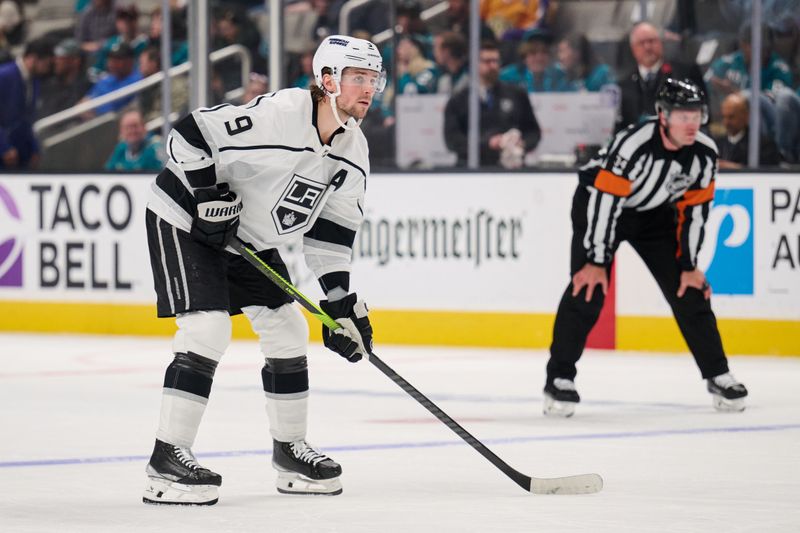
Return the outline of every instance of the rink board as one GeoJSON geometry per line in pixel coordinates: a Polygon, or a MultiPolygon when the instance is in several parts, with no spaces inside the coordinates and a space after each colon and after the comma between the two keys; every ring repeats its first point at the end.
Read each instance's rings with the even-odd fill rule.
{"type": "MultiPolygon", "coordinates": [[[[398,174],[374,176],[368,180],[365,222],[355,241],[352,286],[370,302],[378,340],[386,343],[540,347],[549,345],[555,309],[569,278],[570,202],[577,181],[574,173],[505,174],[398,174]]],[[[154,298],[144,228],[145,198],[152,176],[88,175],[27,175],[0,179],[0,330],[162,335],[174,332],[174,321],[155,319],[154,298]]],[[[714,305],[727,351],[733,353],[800,354],[800,176],[790,174],[722,174],[720,178],[700,260],[715,290],[714,305]]],[[[661,294],[638,257],[624,244],[617,256],[616,348],[686,351],[661,294]]],[[[294,280],[311,298],[321,296],[312,275],[305,268],[298,245],[283,251],[294,280]]],[[[235,336],[248,336],[246,323],[235,321],[235,336]]],[[[312,336],[319,338],[318,326],[312,326],[312,336]]]]}

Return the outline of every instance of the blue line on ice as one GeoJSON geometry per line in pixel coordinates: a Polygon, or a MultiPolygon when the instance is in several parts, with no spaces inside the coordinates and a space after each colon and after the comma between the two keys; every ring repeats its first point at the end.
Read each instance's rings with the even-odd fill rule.
{"type": "MultiPolygon", "coordinates": [[[[486,439],[481,441],[486,445],[513,444],[540,441],[592,440],[609,439],[639,438],[720,433],[749,433],[794,430],[800,429],[800,424],[779,424],[774,425],[709,428],[673,429],[626,432],[594,433],[567,435],[551,435],[486,439]]],[[[0,462],[0,468],[34,467],[39,466],[63,466],[67,465],[134,462],[146,462],[150,455],[137,455],[136,456],[94,457],[0,462]]],[[[468,446],[463,440],[453,440],[449,441],[437,441],[334,446],[324,448],[324,452],[345,452],[356,451],[413,448],[431,448],[449,446],[468,446]]],[[[252,450],[226,451],[201,453],[196,454],[198,458],[233,457],[256,455],[271,455],[271,450],[252,450]]]]}

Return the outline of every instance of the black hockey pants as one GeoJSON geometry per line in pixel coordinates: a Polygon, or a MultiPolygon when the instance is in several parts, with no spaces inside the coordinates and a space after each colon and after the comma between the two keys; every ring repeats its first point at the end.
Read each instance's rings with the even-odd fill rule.
{"type": "MultiPolygon", "coordinates": [[[[627,241],[639,255],[654,277],[671,308],[681,332],[705,380],[728,371],[727,359],[724,353],[714,313],[700,290],[689,288],[681,298],[677,297],[681,271],[676,259],[677,248],[675,211],[671,206],[666,205],[642,212],[624,208],[617,224],[614,252],[621,241],[627,241]]],[[[551,356],[547,365],[547,383],[557,378],[575,379],[576,365],[583,352],[588,335],[598,319],[604,300],[603,290],[596,286],[590,303],[585,301],[585,287],[576,297],[572,296],[573,285],[571,281],[561,299],[554,326],[551,356]]],[[[581,184],[574,195],[572,209],[573,236],[571,246],[571,276],[587,263],[583,241],[587,225],[586,213],[589,193],[581,184]]]]}

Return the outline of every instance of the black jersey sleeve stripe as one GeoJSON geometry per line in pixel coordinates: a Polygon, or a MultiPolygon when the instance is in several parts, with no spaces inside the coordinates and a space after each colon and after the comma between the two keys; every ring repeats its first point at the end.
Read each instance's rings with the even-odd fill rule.
{"type": "Polygon", "coordinates": [[[327,293],[337,287],[340,287],[349,293],[350,280],[350,276],[349,272],[343,271],[338,271],[325,274],[318,279],[319,283],[324,292],[327,293]]]}
{"type": "Polygon", "coordinates": [[[210,187],[216,184],[216,178],[215,165],[210,165],[210,166],[195,170],[186,170],[185,173],[187,180],[192,187],[197,188],[210,187]]]}
{"type": "Polygon", "coordinates": [[[196,201],[194,197],[186,188],[177,176],[170,169],[166,168],[159,173],[156,179],[156,185],[184,210],[192,216],[196,210],[196,201]]]}
{"type": "Polygon", "coordinates": [[[320,217],[305,235],[310,238],[319,241],[335,244],[352,248],[355,238],[356,232],[343,226],[324,218],[320,217]]]}
{"type": "Polygon", "coordinates": [[[174,127],[174,128],[190,145],[204,151],[210,158],[212,154],[210,147],[201,132],[193,115],[190,113],[178,122],[174,127]]]}
{"type": "Polygon", "coordinates": [[[295,152],[301,152],[305,151],[314,152],[314,149],[310,147],[295,147],[283,145],[248,145],[244,146],[225,146],[219,148],[219,152],[231,150],[283,150],[295,152]]]}
{"type": "Polygon", "coordinates": [[[328,153],[327,157],[332,159],[343,162],[348,164],[357,170],[366,178],[366,172],[362,168],[351,161],[343,157],[328,153]]]}

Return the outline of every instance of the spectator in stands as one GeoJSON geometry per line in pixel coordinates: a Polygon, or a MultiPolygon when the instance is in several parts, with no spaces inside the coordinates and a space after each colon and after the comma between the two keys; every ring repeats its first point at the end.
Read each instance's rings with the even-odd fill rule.
{"type": "Polygon", "coordinates": [[[97,53],[93,69],[98,75],[106,70],[107,56],[108,52],[113,46],[119,42],[126,42],[132,47],[137,58],[148,45],[148,40],[147,36],[139,32],[138,19],[139,21],[139,12],[135,5],[121,6],[116,8],[115,24],[116,34],[106,40],[97,53]]]}
{"type": "MultiPolygon", "coordinates": [[[[719,152],[719,168],[742,168],[748,166],[749,126],[749,108],[748,99],[740,93],[732,93],[726,97],[721,106],[722,121],[726,131],[726,135],[716,140],[719,152]]],[[[760,139],[760,152],[758,166],[774,166],[780,164],[780,158],[777,147],[773,141],[768,136],[761,134],[760,139]]]]}
{"type": "MultiPolygon", "coordinates": [[[[86,95],[86,99],[95,98],[107,94],[136,82],[142,79],[142,75],[135,66],[134,61],[135,52],[127,42],[119,42],[109,49],[107,63],[108,73],[99,79],[86,95]]],[[[101,114],[111,111],[118,111],[124,107],[133,100],[134,96],[130,95],[99,106],[88,116],[101,114]]]]}
{"type": "MultiPolygon", "coordinates": [[[[137,94],[138,104],[146,123],[162,115],[162,99],[161,84],[148,88],[137,94]]],[[[171,112],[182,115],[188,112],[189,96],[188,80],[186,74],[174,77],[170,79],[171,99],[171,112]]],[[[161,52],[157,47],[149,46],[139,55],[138,67],[142,78],[146,78],[161,71],[161,52]]]]}
{"type": "Polygon", "coordinates": [[[115,14],[112,0],[92,0],[92,4],[80,14],[78,23],[76,27],[75,37],[78,41],[84,51],[89,54],[93,54],[98,51],[104,42],[115,33],[115,14]]]}
{"type": "Polygon", "coordinates": [[[21,44],[24,40],[25,30],[25,19],[23,6],[20,0],[0,0],[0,63],[4,63],[13,59],[11,47],[21,44]]]}
{"type": "MultiPolygon", "coordinates": [[[[467,40],[469,35],[470,21],[469,23],[470,5],[469,0],[448,0],[448,7],[444,16],[440,17],[436,17],[428,21],[427,25],[432,34],[436,35],[444,31],[452,31],[462,34],[467,40]]],[[[480,28],[480,36],[481,40],[494,40],[498,38],[482,18],[479,22],[480,28]]]]}
{"type": "Polygon", "coordinates": [[[34,135],[32,126],[39,97],[40,79],[46,77],[51,72],[53,51],[51,45],[43,40],[34,40],[27,44],[22,56],[14,62],[10,62],[0,65],[0,170],[36,168],[39,157],[39,145],[34,135]]]}
{"type": "Polygon", "coordinates": [[[616,79],[609,65],[600,63],[597,58],[588,39],[583,34],[574,34],[564,38],[559,42],[557,52],[559,66],[566,74],[567,81],[574,90],[581,91],[598,92],[602,88],[616,84],[616,79]]]}
{"type": "Polygon", "coordinates": [[[299,60],[300,74],[292,83],[292,87],[307,89],[314,82],[313,65],[314,48],[309,50],[305,50],[301,55],[299,60]]]}
{"type": "Polygon", "coordinates": [[[432,47],[433,37],[421,17],[422,7],[419,0],[400,0],[396,5],[396,29],[399,34],[412,36],[424,46],[423,52],[426,57],[430,56],[430,51],[432,47]]]}
{"type": "Polygon", "coordinates": [[[338,11],[336,7],[341,7],[341,4],[335,3],[330,0],[310,0],[311,10],[316,17],[312,31],[312,41],[317,42],[330,35],[338,33],[337,28],[338,11]]]}
{"type": "Polygon", "coordinates": [[[137,110],[128,110],[121,115],[119,122],[119,132],[120,140],[105,165],[105,170],[118,171],[159,171],[163,165],[164,158],[160,140],[154,137],[148,136],[142,114],[137,110]]]}
{"type": "Polygon", "coordinates": [[[439,74],[436,84],[436,93],[453,95],[452,94],[467,86],[469,79],[468,73],[467,40],[462,34],[452,31],[447,31],[434,36],[434,56],[439,74]]]}
{"type": "Polygon", "coordinates": [[[269,92],[269,85],[267,76],[253,72],[249,76],[248,82],[245,88],[245,90],[241,99],[241,104],[246,104],[259,96],[269,92]]]}
{"type": "Polygon", "coordinates": [[[397,88],[398,94],[431,94],[436,92],[436,85],[437,75],[434,63],[426,58],[424,54],[424,45],[414,37],[407,35],[401,38],[397,47],[397,60],[396,64],[398,79],[398,84],[397,88]]]}
{"type": "MultiPolygon", "coordinates": [[[[171,66],[176,66],[188,61],[188,33],[186,25],[187,16],[187,12],[186,8],[172,10],[170,15],[171,21],[171,66]]],[[[163,21],[161,7],[154,7],[150,14],[150,24],[148,32],[148,41],[150,46],[154,46],[160,49],[163,21]]]]}
{"type": "Polygon", "coordinates": [[[79,44],[73,37],[61,41],[54,49],[54,63],[53,70],[54,76],[48,78],[43,82],[41,92],[41,104],[36,115],[41,118],[69,108],[77,104],[92,86],[84,68],[83,55],[79,44]]]}
{"type": "MultiPolygon", "coordinates": [[[[395,5],[396,18],[395,22],[396,38],[384,44],[381,49],[384,65],[392,65],[395,52],[394,43],[405,37],[411,38],[420,45],[422,56],[426,59],[432,59],[433,37],[421,19],[421,5],[418,0],[399,0],[395,5]]],[[[398,65],[398,83],[403,73],[398,65]]],[[[398,63],[408,59],[397,57],[398,63]]],[[[402,93],[398,87],[398,93],[402,93]]]]}
{"type": "MultiPolygon", "coordinates": [[[[520,168],[524,163],[524,156],[538,145],[541,135],[540,129],[526,92],[517,86],[499,81],[500,63],[500,53],[496,43],[489,41],[483,41],[480,48],[478,69],[480,101],[480,125],[479,154],[481,166],[502,166],[506,168],[520,168]]],[[[465,165],[468,157],[468,108],[469,88],[464,88],[450,98],[445,109],[445,119],[444,136],[447,147],[458,155],[458,164],[465,165]]]]}
{"type": "MultiPolygon", "coordinates": [[[[773,31],[765,25],[762,30],[761,82],[760,87],[763,92],[759,101],[759,107],[762,124],[762,133],[775,139],[780,150],[786,160],[792,162],[796,160],[798,134],[800,101],[791,90],[793,79],[788,65],[773,51],[773,31]]],[[[747,91],[751,88],[750,67],[752,56],[751,38],[752,34],[752,26],[746,23],[741,29],[739,35],[740,50],[722,57],[715,61],[706,73],[706,77],[717,94],[722,97],[738,91],[747,91]]]]}
{"type": "MultiPolygon", "coordinates": [[[[373,0],[351,10],[348,17],[351,36],[358,31],[365,31],[372,36],[389,28],[390,24],[389,19],[391,2],[388,0],[373,0]]],[[[342,3],[334,1],[332,6],[333,8],[328,19],[333,21],[332,25],[328,25],[328,30],[332,33],[338,33],[339,16],[340,18],[339,9],[342,3]]]]}
{"type": "MultiPolygon", "coordinates": [[[[723,96],[751,88],[750,71],[750,65],[752,57],[752,48],[751,44],[752,26],[746,23],[741,29],[739,35],[740,50],[736,52],[723,56],[713,62],[706,75],[707,80],[715,91],[719,91],[723,96]]],[[[788,65],[773,50],[772,30],[765,26],[762,30],[761,85],[761,91],[774,91],[782,87],[792,87],[792,76],[788,65]]]]}
{"type": "Polygon", "coordinates": [[[656,27],[647,22],[640,22],[633,27],[629,36],[629,42],[632,54],[637,64],[634,69],[621,77],[619,83],[621,93],[619,114],[617,118],[616,130],[618,131],[632,124],[638,124],[649,116],[655,115],[655,98],[657,89],[668,76],[677,79],[689,79],[703,90],[706,90],[701,71],[696,64],[665,60],[663,50],[663,42],[656,27]]]}
{"type": "Polygon", "coordinates": [[[800,164],[800,87],[796,93],[784,87],[775,92],[775,100],[776,118],[775,133],[777,145],[783,159],[790,164],[800,164]]]}
{"type": "Polygon", "coordinates": [[[550,49],[552,42],[552,36],[548,30],[535,29],[526,33],[525,38],[519,48],[519,56],[523,62],[510,65],[502,70],[500,74],[500,80],[504,82],[518,85],[530,93],[541,92],[564,92],[573,90],[567,79],[566,74],[552,59],[550,49]]]}
{"type": "MultiPolygon", "coordinates": [[[[213,40],[213,49],[217,50],[233,44],[243,45],[250,53],[253,71],[264,74],[266,73],[266,60],[259,52],[260,36],[256,27],[243,9],[229,7],[222,10],[213,22],[216,34],[213,40]]],[[[237,61],[223,61],[215,67],[221,76],[225,91],[241,86],[241,73],[240,66],[237,61]]]]}

